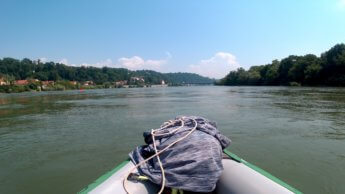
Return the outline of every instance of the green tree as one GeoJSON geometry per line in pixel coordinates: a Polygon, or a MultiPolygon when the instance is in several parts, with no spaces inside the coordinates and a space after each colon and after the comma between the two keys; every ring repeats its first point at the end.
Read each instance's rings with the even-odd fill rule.
{"type": "Polygon", "coordinates": [[[345,86],[345,44],[337,44],[328,51],[322,54],[321,57],[322,70],[321,71],[321,79],[323,79],[323,83],[327,84],[328,85],[341,86],[345,86]]]}
{"type": "Polygon", "coordinates": [[[281,60],[280,64],[278,69],[279,77],[280,84],[285,85],[286,85],[290,82],[293,81],[289,75],[289,72],[292,67],[296,65],[297,61],[300,58],[297,56],[292,55],[288,57],[281,60]]]}

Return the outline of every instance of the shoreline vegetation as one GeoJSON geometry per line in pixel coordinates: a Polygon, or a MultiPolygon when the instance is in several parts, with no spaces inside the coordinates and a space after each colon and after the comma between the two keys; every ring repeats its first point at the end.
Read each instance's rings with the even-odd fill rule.
{"type": "Polygon", "coordinates": [[[196,85],[213,84],[215,80],[192,73],[161,73],[149,70],[143,70],[133,71],[123,68],[114,68],[104,67],[100,68],[88,66],[74,67],[76,66],[68,66],[64,64],[51,62],[42,62],[39,60],[32,60],[25,58],[21,60],[10,58],[0,59],[0,93],[10,93],[30,91],[50,91],[71,90],[78,89],[82,90],[87,89],[114,88],[152,87],[180,86],[187,85],[196,85]]]}
{"type": "Polygon", "coordinates": [[[54,62],[42,62],[39,60],[32,60],[25,58],[21,60],[10,58],[6,58],[0,59],[0,93],[10,93],[30,91],[50,91],[95,89],[106,88],[153,87],[157,87],[212,84],[218,85],[237,86],[341,86],[345,86],[345,44],[341,43],[334,46],[330,49],[319,56],[309,54],[302,56],[291,55],[281,60],[274,60],[269,64],[258,66],[253,66],[246,70],[242,68],[232,71],[222,79],[218,80],[208,78],[192,73],[161,73],[150,70],[143,70],[133,71],[123,68],[114,68],[104,67],[100,68],[89,66],[76,67],[54,62]]]}
{"type": "Polygon", "coordinates": [[[222,79],[216,82],[216,85],[241,86],[316,86],[345,86],[345,44],[337,44],[327,51],[322,53],[320,57],[312,54],[309,54],[302,56],[291,55],[281,60],[274,60],[269,64],[258,66],[252,66],[247,70],[240,68],[235,71],[232,71],[222,79]]]}

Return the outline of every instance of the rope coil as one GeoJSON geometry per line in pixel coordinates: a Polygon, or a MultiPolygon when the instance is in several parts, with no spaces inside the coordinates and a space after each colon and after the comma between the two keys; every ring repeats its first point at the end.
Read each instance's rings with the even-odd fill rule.
{"type": "Polygon", "coordinates": [[[155,157],[157,157],[157,160],[159,164],[160,168],[162,172],[162,181],[161,188],[158,194],[162,193],[164,189],[166,180],[165,175],[164,169],[159,156],[162,153],[177,143],[188,137],[188,136],[196,130],[197,126],[198,125],[196,120],[195,119],[191,119],[194,123],[195,124],[186,135],[178,139],[159,151],[157,149],[155,141],[155,137],[157,137],[165,135],[169,135],[175,133],[179,130],[183,128],[185,123],[183,119],[186,117],[181,117],[180,119],[176,120],[169,120],[168,122],[164,122],[162,126],[159,128],[154,130],[152,128],[151,133],[155,154],[142,161],[133,167],[125,177],[123,181],[123,185],[124,189],[127,194],[130,194],[126,187],[128,177],[133,171],[146,162],[155,157]],[[157,133],[161,131],[161,130],[173,125],[178,122],[181,122],[181,125],[177,128],[169,132],[163,133],[157,133]]]}

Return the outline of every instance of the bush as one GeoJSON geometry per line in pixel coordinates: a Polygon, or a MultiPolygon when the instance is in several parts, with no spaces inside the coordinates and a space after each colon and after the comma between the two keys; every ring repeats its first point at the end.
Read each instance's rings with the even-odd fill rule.
{"type": "Polygon", "coordinates": [[[289,82],[289,86],[301,86],[301,84],[297,82],[289,82]]]}
{"type": "Polygon", "coordinates": [[[54,90],[61,91],[65,90],[66,89],[64,85],[59,84],[55,84],[54,86],[54,90]]]}

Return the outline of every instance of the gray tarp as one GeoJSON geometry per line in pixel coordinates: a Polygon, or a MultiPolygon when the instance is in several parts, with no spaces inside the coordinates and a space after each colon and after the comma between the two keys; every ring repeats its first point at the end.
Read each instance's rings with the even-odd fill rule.
{"type": "MultiPolygon", "coordinates": [[[[231,141],[228,138],[221,134],[217,128],[216,123],[201,117],[191,116],[180,116],[175,119],[183,119],[185,123],[184,127],[175,134],[156,137],[156,145],[158,150],[161,150],[173,142],[187,134],[195,124],[192,119],[197,120],[197,129],[185,139],[171,147],[161,154],[159,155],[164,168],[166,179],[166,187],[182,189],[187,191],[202,192],[210,192],[214,190],[217,182],[223,170],[222,161],[222,150],[229,145],[231,141]]],[[[155,153],[153,147],[151,133],[146,131],[144,134],[145,141],[148,145],[139,146],[129,154],[131,161],[137,164],[155,153]]],[[[146,176],[153,182],[157,184],[161,184],[161,172],[159,164],[156,157],[139,167],[138,172],[146,176]]],[[[164,128],[160,129],[165,132],[174,130],[182,124],[178,121],[175,125],[164,128]]]]}

